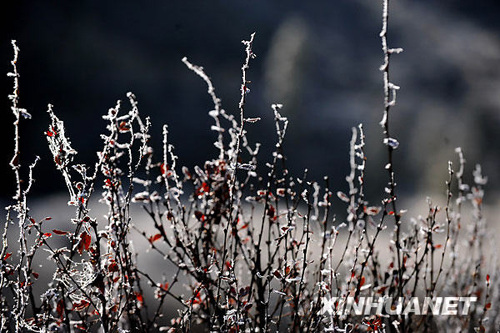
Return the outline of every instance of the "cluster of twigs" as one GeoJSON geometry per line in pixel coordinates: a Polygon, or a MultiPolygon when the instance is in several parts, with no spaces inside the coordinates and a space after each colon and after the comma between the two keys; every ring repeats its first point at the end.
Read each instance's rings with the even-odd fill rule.
{"type": "Polygon", "coordinates": [[[389,81],[390,56],[403,50],[389,48],[387,44],[388,2],[384,0],[382,39],[384,62],[382,66],[385,100],[382,124],[388,155],[388,182],[381,204],[370,205],[365,197],[365,138],[362,125],[353,128],[350,146],[350,173],[346,176],[348,192],[331,192],[328,177],[320,183],[309,179],[306,172],[298,178],[288,173],[283,147],[288,121],[281,113],[282,105],[272,104],[277,137],[271,161],[261,166],[259,158],[259,144],[251,145],[245,129],[261,119],[246,116],[245,103],[249,89],[248,71],[255,56],[252,50],[254,34],[246,40],[238,118],[225,112],[207,73],[184,58],[184,64],[207,83],[215,108],[208,113],[213,119],[218,153],[215,158],[191,169],[178,166],[174,148],[169,142],[167,125],[163,127],[163,151],[157,156],[150,145],[150,120],[141,118],[135,95],[127,94],[130,110],[124,112],[120,101],[103,118],[107,123],[107,134],[102,135],[103,145],[93,166],[74,163],[76,153],[61,122],[49,104],[50,125],[45,133],[56,168],[60,171],[69,192],[69,205],[75,207],[75,215],[68,219],[65,230],[50,228],[50,217],[38,221],[28,207],[27,197],[34,182],[34,170],[38,157],[29,167],[28,182],[22,182],[19,146],[19,122],[30,115],[18,106],[17,45],[13,42],[15,54],[13,63],[14,92],[10,97],[15,118],[15,146],[11,166],[15,174],[17,189],[13,204],[8,207],[2,238],[0,281],[1,331],[102,331],[106,332],[129,331],[311,332],[316,330],[338,332],[430,332],[444,329],[485,331],[498,327],[498,307],[492,306],[499,297],[498,290],[489,285],[499,277],[495,265],[486,268],[484,255],[488,232],[482,212],[484,178],[479,166],[475,167],[473,185],[469,186],[464,178],[465,160],[459,148],[458,172],[449,162],[445,205],[439,208],[429,200],[427,216],[410,219],[396,208],[397,199],[393,155],[399,144],[389,133],[389,111],[395,104],[398,87],[389,81]],[[361,315],[339,311],[346,303],[332,300],[352,298],[356,301],[363,296],[396,299],[396,306],[405,306],[413,296],[476,296],[479,304],[466,316],[436,316],[418,313],[361,315]],[[53,266],[52,278],[48,286],[37,286],[38,275],[33,260],[46,252],[53,266]],[[145,256],[156,256],[165,262],[165,272],[160,279],[138,263],[145,256]],[[109,210],[104,217],[92,216],[89,201],[102,188],[100,201],[109,210]],[[142,206],[149,216],[149,223],[134,220],[133,205],[142,206]],[[149,251],[139,251],[132,246],[139,236],[147,242],[149,251]],[[334,217],[332,205],[344,205],[346,214],[334,217]]]}

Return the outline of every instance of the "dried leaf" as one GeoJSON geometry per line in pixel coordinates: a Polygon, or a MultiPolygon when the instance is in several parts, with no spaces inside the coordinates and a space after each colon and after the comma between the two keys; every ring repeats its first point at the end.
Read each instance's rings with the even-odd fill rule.
{"type": "Polygon", "coordinates": [[[348,203],[350,200],[348,196],[344,193],[340,191],[338,191],[337,194],[338,197],[343,201],[348,203]]]}
{"type": "Polygon", "coordinates": [[[56,229],[51,230],[56,234],[59,235],[67,235],[69,232],[56,229]]]}
{"type": "Polygon", "coordinates": [[[201,222],[204,222],[206,220],[206,216],[201,212],[199,211],[195,211],[194,214],[197,220],[201,222]]]}
{"type": "Polygon", "coordinates": [[[137,301],[141,302],[139,303],[144,303],[143,295],[141,293],[137,292],[133,293],[135,294],[137,301]]]}
{"type": "Polygon", "coordinates": [[[374,206],[368,207],[364,206],[364,211],[367,215],[372,216],[376,215],[381,211],[381,207],[374,206]]]}
{"type": "Polygon", "coordinates": [[[77,250],[78,250],[79,253],[82,254],[84,250],[88,251],[91,243],[92,238],[91,237],[87,232],[82,232],[84,233],[80,234],[80,239],[77,250]]]}
{"type": "Polygon", "coordinates": [[[61,299],[57,302],[56,311],[59,316],[59,318],[63,318],[64,312],[64,301],[65,300],[61,299]]]}
{"type": "Polygon", "coordinates": [[[149,236],[149,241],[151,244],[156,241],[160,239],[163,236],[159,233],[154,235],[150,237],[149,236]]]}
{"type": "Polygon", "coordinates": [[[119,270],[119,268],[116,262],[111,263],[108,267],[108,271],[111,272],[118,272],[119,270]]]}
{"type": "Polygon", "coordinates": [[[77,311],[81,311],[86,309],[90,304],[91,303],[85,300],[82,300],[78,303],[73,303],[73,309],[77,311]]]}

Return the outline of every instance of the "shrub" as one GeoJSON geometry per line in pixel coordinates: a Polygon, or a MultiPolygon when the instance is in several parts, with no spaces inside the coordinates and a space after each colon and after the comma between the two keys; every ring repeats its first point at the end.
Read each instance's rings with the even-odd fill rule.
{"type": "Polygon", "coordinates": [[[390,57],[402,51],[387,45],[388,1],[384,1],[382,33],[384,100],[382,126],[388,157],[385,173],[388,180],[381,203],[372,205],[365,199],[364,174],[366,165],[365,138],[362,124],[352,129],[349,159],[351,170],[346,178],[349,189],[347,193],[331,191],[327,177],[321,183],[308,179],[307,170],[299,178],[288,173],[283,145],[289,121],[280,114],[283,105],[272,104],[276,131],[276,146],[270,162],[260,165],[259,144],[252,144],[245,129],[261,119],[246,116],[245,105],[250,83],[246,76],[255,55],[252,51],[254,34],[246,41],[238,116],[228,114],[223,108],[209,77],[202,68],[182,59],[186,66],[206,82],[215,108],[209,112],[215,124],[217,156],[194,168],[179,167],[173,145],[168,141],[168,126],[163,126],[163,149],[159,154],[152,149],[149,132],[153,123],[140,115],[135,94],[127,93],[129,110],[124,112],[120,101],[104,115],[107,132],[101,135],[103,144],[93,165],[75,163],[75,152],[62,122],[49,104],[48,113],[51,121],[45,133],[55,166],[61,173],[69,193],[68,205],[75,207],[75,213],[63,230],[51,227],[51,218],[37,219],[28,206],[28,195],[34,183],[38,158],[28,167],[28,182],[23,182],[19,148],[19,122],[32,116],[19,106],[17,61],[19,50],[14,40],[13,80],[15,89],[10,96],[15,122],[15,146],[11,164],[17,186],[13,204],[8,206],[2,239],[0,281],[1,331],[134,331],[309,332],[314,330],[348,332],[399,332],[455,330],[487,331],[498,327],[498,306],[493,306],[499,292],[492,284],[498,277],[498,270],[485,265],[487,230],[482,212],[484,178],[478,165],[473,172],[473,185],[469,186],[464,178],[465,161],[462,151],[458,148],[458,168],[449,162],[445,205],[439,208],[428,199],[428,215],[415,219],[407,218],[404,210],[398,209],[393,154],[400,143],[389,134],[390,112],[396,101],[397,86],[389,80],[390,57]],[[469,309],[448,304],[448,314],[439,311],[441,297],[476,297],[469,309]],[[161,277],[142,266],[143,257],[158,256],[165,264],[161,277]],[[43,253],[48,254],[48,287],[40,285],[36,265],[43,253]],[[109,210],[104,217],[92,215],[91,200],[100,189],[100,201],[109,210]],[[133,205],[142,207],[149,217],[148,221],[136,221],[133,205]],[[332,211],[333,204],[345,206],[345,216],[335,216],[332,211]],[[374,311],[387,300],[392,300],[382,311],[374,311]],[[416,296],[430,303],[421,307],[416,296]],[[471,218],[467,220],[464,213],[471,210],[471,218]],[[135,243],[149,249],[135,248],[135,243]]]}

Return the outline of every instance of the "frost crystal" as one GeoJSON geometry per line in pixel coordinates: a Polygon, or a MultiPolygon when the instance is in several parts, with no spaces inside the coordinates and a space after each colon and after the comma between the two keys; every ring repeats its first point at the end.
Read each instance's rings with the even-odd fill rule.
{"type": "Polygon", "coordinates": [[[256,169],[255,165],[245,163],[243,164],[238,164],[237,167],[239,169],[250,171],[252,171],[256,169]]]}
{"type": "Polygon", "coordinates": [[[397,149],[399,145],[399,143],[396,139],[392,138],[385,138],[383,142],[386,145],[392,148],[393,149],[397,149]]]}
{"type": "Polygon", "coordinates": [[[474,171],[473,170],[474,182],[478,185],[483,185],[487,184],[488,178],[483,176],[481,166],[478,164],[477,164],[474,171]]]}

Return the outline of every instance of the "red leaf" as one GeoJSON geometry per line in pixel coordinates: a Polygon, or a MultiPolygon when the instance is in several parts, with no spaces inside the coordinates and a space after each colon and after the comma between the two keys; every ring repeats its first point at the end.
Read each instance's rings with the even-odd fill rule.
{"type": "Polygon", "coordinates": [[[192,177],[192,176],[187,167],[183,166],[185,167],[182,167],[182,171],[187,179],[191,179],[192,177]]]}
{"type": "Polygon", "coordinates": [[[150,237],[149,238],[149,242],[152,243],[160,239],[163,236],[159,233],[154,235],[150,237]]]}
{"type": "Polygon", "coordinates": [[[485,305],[485,309],[488,310],[491,308],[491,302],[490,302],[485,305]]]}
{"type": "Polygon", "coordinates": [[[57,135],[58,134],[56,130],[55,130],[53,126],[50,126],[49,130],[46,133],[47,136],[52,137],[57,135]]]}
{"type": "Polygon", "coordinates": [[[39,274],[35,272],[32,272],[32,274],[37,280],[39,278],[39,274]]]}
{"type": "Polygon", "coordinates": [[[52,233],[44,233],[43,236],[48,238],[52,236],[52,233]]]}
{"type": "Polygon", "coordinates": [[[486,281],[489,285],[490,281],[490,276],[488,273],[486,276],[486,281]]]}
{"type": "Polygon", "coordinates": [[[123,121],[121,122],[120,123],[118,127],[121,132],[126,132],[130,130],[130,128],[127,123],[128,122],[123,121]]]}
{"type": "Polygon", "coordinates": [[[64,303],[63,299],[60,299],[57,303],[56,311],[61,319],[62,317],[63,319],[64,309],[64,303]]]}
{"type": "Polygon", "coordinates": [[[258,190],[257,193],[258,196],[263,197],[265,196],[267,192],[264,190],[258,190]]]}
{"type": "Polygon", "coordinates": [[[111,272],[117,272],[119,271],[118,264],[117,266],[116,262],[111,263],[108,267],[108,271],[111,272]]]}
{"type": "Polygon", "coordinates": [[[70,232],[64,231],[63,231],[56,229],[51,230],[56,234],[59,235],[66,235],[70,232]]]}
{"type": "Polygon", "coordinates": [[[82,241],[80,240],[77,247],[77,251],[81,254],[82,254],[84,249],[84,245],[82,241]]]}
{"type": "Polygon", "coordinates": [[[347,203],[351,201],[350,200],[348,196],[344,193],[340,191],[338,191],[337,194],[338,198],[347,203]]]}
{"type": "Polygon", "coordinates": [[[207,182],[202,182],[201,186],[196,189],[196,194],[197,196],[201,196],[205,194],[210,192],[210,188],[207,182]]]}
{"type": "Polygon", "coordinates": [[[204,222],[206,218],[204,214],[203,213],[199,211],[195,211],[194,213],[195,217],[199,220],[197,221],[204,222]]]}
{"type": "Polygon", "coordinates": [[[271,205],[270,205],[267,212],[267,215],[272,218],[273,217],[274,217],[276,211],[274,207],[271,205]]]}
{"type": "Polygon", "coordinates": [[[166,173],[169,169],[168,163],[166,166],[164,163],[161,163],[160,168],[161,174],[163,175],[167,174],[166,173]]]}
{"type": "Polygon", "coordinates": [[[365,277],[363,276],[362,275],[360,283],[360,287],[362,287],[365,283],[365,277]]]}
{"type": "Polygon", "coordinates": [[[80,241],[78,245],[78,251],[81,255],[83,253],[83,249],[84,250],[88,251],[91,243],[92,238],[91,237],[87,232],[82,232],[84,233],[80,234],[80,241]]]}
{"type": "Polygon", "coordinates": [[[78,303],[73,303],[73,309],[79,311],[81,311],[87,308],[90,304],[91,303],[85,300],[82,300],[78,303]]]}
{"type": "Polygon", "coordinates": [[[137,292],[135,292],[136,297],[137,301],[141,302],[139,303],[144,303],[143,297],[141,293],[137,292]]]}
{"type": "Polygon", "coordinates": [[[381,208],[379,207],[368,207],[364,206],[363,209],[366,214],[370,216],[373,216],[378,214],[381,210],[381,208]]]}
{"type": "Polygon", "coordinates": [[[201,304],[202,302],[201,297],[201,293],[199,290],[194,296],[195,298],[192,303],[193,304],[201,304]]]}
{"type": "Polygon", "coordinates": [[[4,260],[6,260],[11,257],[12,253],[13,252],[8,252],[10,253],[6,253],[4,257],[4,260]]]}
{"type": "Polygon", "coordinates": [[[438,244],[433,247],[436,249],[438,249],[442,247],[442,244],[438,244]]]}
{"type": "Polygon", "coordinates": [[[385,290],[387,290],[388,286],[381,286],[377,288],[376,287],[376,292],[377,294],[381,294],[384,293],[385,290]]]}

